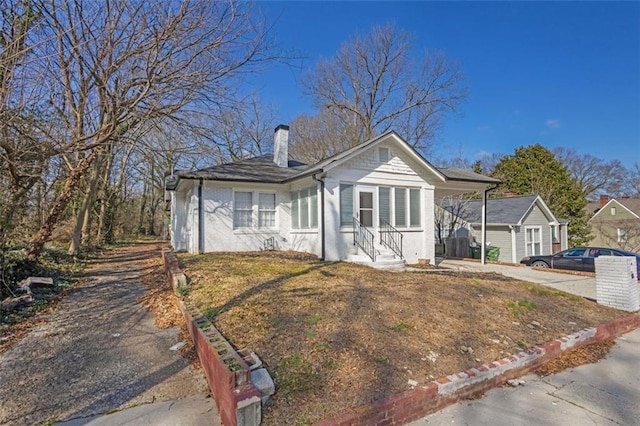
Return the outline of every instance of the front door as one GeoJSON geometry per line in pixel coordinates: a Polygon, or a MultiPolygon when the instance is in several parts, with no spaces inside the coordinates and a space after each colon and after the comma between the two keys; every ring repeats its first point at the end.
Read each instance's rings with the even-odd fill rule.
{"type": "Polygon", "coordinates": [[[376,188],[372,187],[357,187],[356,208],[356,217],[362,225],[368,228],[373,228],[377,226],[376,219],[377,215],[376,208],[376,188]]]}

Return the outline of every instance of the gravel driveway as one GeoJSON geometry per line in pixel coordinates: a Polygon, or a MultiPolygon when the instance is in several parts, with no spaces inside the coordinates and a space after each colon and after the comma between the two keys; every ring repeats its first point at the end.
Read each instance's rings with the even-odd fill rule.
{"type": "Polygon", "coordinates": [[[86,271],[84,283],[71,290],[52,313],[47,314],[47,322],[33,329],[26,337],[0,356],[0,424],[31,425],[94,415],[146,403],[178,399],[194,395],[206,395],[208,391],[202,372],[189,368],[188,361],[169,348],[178,342],[178,328],[161,330],[154,326],[154,317],[137,302],[146,290],[141,278],[153,270],[145,260],[160,256],[160,244],[147,243],[114,250],[86,271]]]}

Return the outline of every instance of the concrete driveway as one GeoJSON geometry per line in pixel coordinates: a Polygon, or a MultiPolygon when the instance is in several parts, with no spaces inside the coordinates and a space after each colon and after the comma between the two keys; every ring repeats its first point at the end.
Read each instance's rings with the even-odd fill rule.
{"type": "Polygon", "coordinates": [[[520,280],[540,284],[572,294],[594,300],[596,300],[596,281],[595,277],[586,276],[557,272],[550,270],[540,270],[527,267],[488,263],[484,265],[478,262],[459,260],[444,259],[439,265],[440,267],[454,269],[470,271],[499,273],[520,280]]]}

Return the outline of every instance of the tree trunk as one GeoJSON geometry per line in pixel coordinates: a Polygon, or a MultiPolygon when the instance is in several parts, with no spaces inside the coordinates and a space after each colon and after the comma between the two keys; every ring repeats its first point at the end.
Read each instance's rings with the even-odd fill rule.
{"type": "Polygon", "coordinates": [[[73,235],[68,251],[69,254],[73,255],[77,254],[81,247],[87,245],[90,238],[91,208],[95,198],[97,188],[97,184],[100,177],[101,162],[101,158],[99,155],[93,164],[93,168],[87,183],[87,189],[80,208],[77,214],[73,235]]]}
{"type": "Polygon", "coordinates": [[[113,146],[111,143],[107,150],[107,161],[103,171],[103,173],[100,191],[100,207],[98,221],[98,226],[96,240],[99,244],[103,242],[103,231],[105,226],[105,222],[107,210],[107,205],[110,197],[108,190],[110,183],[110,177],[115,156],[113,152],[113,146]]]}
{"type": "Polygon", "coordinates": [[[57,224],[60,217],[63,213],[73,195],[77,185],[84,173],[91,165],[98,154],[98,149],[94,149],[84,158],[79,163],[70,173],[66,180],[62,189],[53,204],[43,224],[31,242],[27,254],[28,259],[34,261],[38,259],[43,249],[45,244],[50,238],[54,228],[57,224]]]}

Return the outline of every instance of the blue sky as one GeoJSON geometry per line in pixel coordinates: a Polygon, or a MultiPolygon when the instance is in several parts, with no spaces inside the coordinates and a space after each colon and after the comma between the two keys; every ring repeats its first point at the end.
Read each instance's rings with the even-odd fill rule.
{"type": "Polygon", "coordinates": [[[372,26],[392,23],[415,36],[417,49],[440,49],[452,60],[458,62],[465,76],[470,95],[457,114],[449,117],[435,143],[435,157],[465,156],[472,161],[490,153],[512,154],[517,147],[539,143],[551,149],[563,146],[607,160],[620,160],[628,167],[640,162],[640,2],[348,2],[265,1],[257,3],[270,19],[277,19],[272,34],[281,47],[301,52],[305,57],[302,70],[278,65],[258,80],[263,100],[278,105],[280,122],[287,123],[302,113],[313,113],[312,101],[303,95],[300,79],[316,62],[319,57],[331,57],[354,33],[367,33],[372,26]]]}

